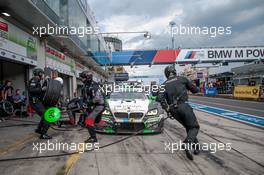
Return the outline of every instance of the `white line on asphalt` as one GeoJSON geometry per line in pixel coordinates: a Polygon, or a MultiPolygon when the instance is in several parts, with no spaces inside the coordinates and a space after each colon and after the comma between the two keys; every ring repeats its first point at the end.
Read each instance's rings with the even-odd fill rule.
{"type": "Polygon", "coordinates": [[[254,109],[246,107],[241,107],[237,106],[229,105],[224,104],[215,102],[208,102],[195,99],[191,99],[190,101],[198,102],[210,104],[222,105],[223,106],[232,107],[240,109],[245,109],[253,111],[263,112],[264,114],[264,110],[254,109]]]}
{"type": "MultiPolygon", "coordinates": [[[[227,119],[238,121],[242,123],[245,123],[256,126],[263,128],[263,125],[258,125],[260,124],[253,123],[243,120],[242,120],[235,118],[223,115],[219,113],[214,112],[207,110],[198,107],[197,109],[195,107],[194,109],[201,111],[206,113],[213,114],[215,116],[219,116],[223,117],[227,119]]],[[[207,106],[202,104],[194,103],[190,102],[194,105],[201,105],[205,107],[209,107],[213,108],[227,111],[231,112],[235,112],[237,111],[231,111],[226,109],[222,109],[217,107],[207,106]]],[[[250,116],[254,116],[252,117],[263,119],[263,117],[255,116],[250,114],[240,113],[242,112],[237,112],[238,113],[250,116]]]]}
{"type": "Polygon", "coordinates": [[[200,96],[196,96],[192,95],[192,96],[189,97],[192,98],[196,98],[196,99],[200,97],[203,98],[211,99],[214,98],[218,100],[224,101],[228,100],[229,101],[239,102],[238,101],[242,103],[252,103],[259,104],[263,103],[264,105],[264,102],[251,101],[247,100],[243,100],[228,98],[224,98],[212,97],[200,96]]]}

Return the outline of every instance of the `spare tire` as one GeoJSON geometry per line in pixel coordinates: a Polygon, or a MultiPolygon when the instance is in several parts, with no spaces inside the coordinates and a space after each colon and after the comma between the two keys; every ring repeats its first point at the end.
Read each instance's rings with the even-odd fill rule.
{"type": "Polygon", "coordinates": [[[0,102],[0,116],[2,117],[11,116],[13,114],[14,110],[12,103],[6,100],[4,100],[0,102]]]}
{"type": "Polygon", "coordinates": [[[43,104],[47,106],[55,106],[58,102],[61,96],[61,92],[63,87],[59,81],[51,79],[47,80],[47,88],[44,95],[43,100],[43,104]]]}

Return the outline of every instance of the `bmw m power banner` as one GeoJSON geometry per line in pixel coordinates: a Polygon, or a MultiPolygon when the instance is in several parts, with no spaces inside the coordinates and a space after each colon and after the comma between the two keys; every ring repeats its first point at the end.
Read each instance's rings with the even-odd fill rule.
{"type": "Polygon", "coordinates": [[[93,58],[98,64],[103,65],[107,64],[120,65],[143,65],[162,64],[177,63],[181,64],[184,63],[188,64],[191,63],[204,63],[227,62],[243,62],[259,60],[264,60],[264,47],[241,47],[231,48],[233,47],[220,48],[214,47],[216,48],[199,48],[193,49],[181,48],[173,50],[146,50],[124,51],[112,52],[111,56],[112,60],[109,59],[109,55],[104,52],[97,52],[93,53],[93,58]]]}

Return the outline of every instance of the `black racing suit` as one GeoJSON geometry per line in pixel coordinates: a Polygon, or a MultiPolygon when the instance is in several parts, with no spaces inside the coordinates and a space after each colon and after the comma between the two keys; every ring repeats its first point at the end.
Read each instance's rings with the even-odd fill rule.
{"type": "Polygon", "coordinates": [[[83,103],[87,105],[88,106],[88,110],[84,112],[85,124],[91,137],[96,139],[96,135],[95,126],[94,127],[95,121],[96,121],[100,120],[101,114],[103,111],[105,106],[104,103],[104,98],[99,88],[99,86],[96,82],[92,81],[83,85],[82,91],[83,103]]]}
{"type": "Polygon", "coordinates": [[[44,117],[44,113],[48,106],[45,106],[42,102],[43,97],[44,95],[44,91],[42,91],[42,88],[43,80],[41,80],[37,77],[33,77],[29,82],[29,102],[32,107],[41,118],[41,119],[38,126],[37,131],[39,133],[42,135],[46,134],[50,126],[50,123],[45,120],[44,117]]]}
{"type": "Polygon", "coordinates": [[[159,92],[159,96],[158,98],[161,103],[162,107],[168,112],[179,122],[185,127],[187,134],[187,138],[183,141],[186,143],[198,143],[197,134],[198,136],[199,129],[199,125],[195,115],[191,106],[187,103],[188,101],[188,91],[191,91],[193,93],[197,93],[196,87],[186,78],[181,76],[176,76],[168,78],[163,84],[165,89],[165,91],[163,92],[159,92]]]}

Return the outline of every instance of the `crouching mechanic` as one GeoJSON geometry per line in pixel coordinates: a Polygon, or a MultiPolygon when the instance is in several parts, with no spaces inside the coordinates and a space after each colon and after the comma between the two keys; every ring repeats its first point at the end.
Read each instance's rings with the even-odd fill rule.
{"type": "MultiPolygon", "coordinates": [[[[76,103],[80,100],[76,98],[75,98],[73,99],[68,102],[66,107],[67,111],[67,115],[69,116],[69,120],[65,120],[59,121],[57,123],[58,127],[62,127],[62,125],[73,125],[74,127],[75,123],[76,115],[76,111],[72,111],[71,108],[72,105],[76,105],[76,103]]],[[[63,89],[62,87],[61,96],[60,103],[60,107],[62,108],[64,107],[63,94],[63,89]]],[[[59,81],[61,84],[63,88],[64,83],[62,78],[60,77],[56,77],[55,80],[59,81]]]]}
{"type": "Polygon", "coordinates": [[[160,92],[158,98],[162,106],[172,118],[174,118],[185,127],[187,133],[187,137],[184,141],[185,145],[184,148],[187,156],[191,161],[193,158],[191,150],[193,149],[195,154],[199,154],[199,148],[197,136],[199,131],[199,125],[196,117],[191,106],[187,103],[188,101],[188,91],[191,91],[193,93],[197,93],[196,87],[186,78],[182,76],[177,76],[177,74],[174,66],[169,66],[165,68],[165,75],[167,79],[164,83],[165,92],[160,92]]]}
{"type": "Polygon", "coordinates": [[[38,68],[37,68],[33,70],[33,73],[34,77],[30,79],[29,84],[29,102],[32,107],[41,118],[41,119],[36,130],[34,131],[39,134],[40,134],[40,139],[51,139],[52,137],[47,134],[47,132],[51,124],[44,119],[44,114],[47,107],[42,102],[45,92],[46,88],[47,87],[43,86],[44,82],[44,72],[42,69],[38,68]]]}
{"type": "MultiPolygon", "coordinates": [[[[81,112],[81,108],[83,108],[82,99],[80,98],[73,98],[72,101],[71,99],[67,105],[67,114],[69,118],[69,120],[65,120],[61,121],[58,122],[58,126],[61,127],[63,125],[70,125],[75,126],[76,124],[76,114],[80,112],[81,112]]],[[[83,114],[80,115],[82,116],[80,116],[78,124],[82,126],[84,126],[83,122],[84,124],[83,118],[83,114]]]]}
{"type": "Polygon", "coordinates": [[[85,125],[87,128],[90,135],[90,137],[84,142],[88,143],[92,143],[97,142],[97,140],[95,128],[94,123],[95,125],[95,121],[98,121],[98,118],[101,117],[101,113],[103,112],[105,106],[104,102],[104,98],[102,93],[100,90],[99,85],[95,82],[93,81],[93,77],[92,72],[88,71],[83,71],[80,75],[84,84],[82,89],[82,93],[83,103],[86,103],[88,107],[86,111],[84,111],[83,115],[84,117],[85,125]]]}

